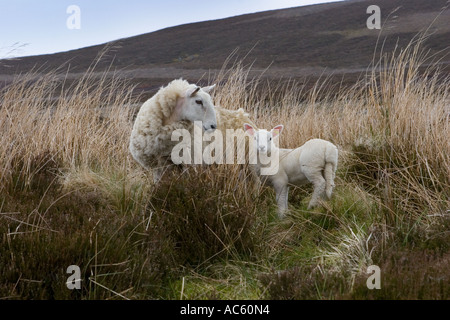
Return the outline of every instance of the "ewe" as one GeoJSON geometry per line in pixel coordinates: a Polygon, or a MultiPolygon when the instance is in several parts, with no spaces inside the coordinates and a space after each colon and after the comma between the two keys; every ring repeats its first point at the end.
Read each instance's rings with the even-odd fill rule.
{"type": "Polygon", "coordinates": [[[309,182],[313,184],[314,190],[308,209],[317,205],[321,197],[325,195],[330,199],[333,191],[335,174],[338,161],[338,149],[330,142],[319,139],[313,139],[308,141],[301,147],[294,149],[279,149],[274,143],[274,138],[278,137],[283,129],[282,125],[274,127],[270,132],[266,130],[257,130],[249,124],[245,124],[244,129],[248,135],[254,138],[254,145],[258,158],[258,163],[255,167],[258,175],[262,177],[264,182],[269,182],[275,189],[278,208],[278,213],[280,218],[284,217],[285,213],[288,208],[288,196],[289,184],[298,186],[309,182]],[[276,162],[276,170],[267,175],[263,174],[262,169],[270,164],[266,162],[261,163],[261,156],[276,162]]]}
{"type": "Polygon", "coordinates": [[[173,165],[171,154],[173,148],[177,145],[178,141],[172,141],[172,133],[176,130],[185,129],[192,133],[195,121],[202,121],[204,131],[212,131],[219,128],[223,133],[227,129],[235,129],[242,128],[243,124],[251,121],[243,109],[235,110],[228,110],[215,106],[209,93],[215,86],[201,88],[182,79],[177,79],[162,88],[150,99],[143,104],[136,118],[130,138],[129,149],[134,159],[146,169],[154,169],[154,181],[158,182],[166,169],[173,165]]]}

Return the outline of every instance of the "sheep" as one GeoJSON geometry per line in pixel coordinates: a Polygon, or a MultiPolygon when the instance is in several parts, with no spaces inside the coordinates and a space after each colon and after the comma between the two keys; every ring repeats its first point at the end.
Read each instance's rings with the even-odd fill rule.
{"type": "Polygon", "coordinates": [[[177,79],[169,83],[166,87],[162,87],[156,94],[142,105],[135,120],[129,143],[129,149],[132,156],[140,165],[149,170],[154,169],[153,174],[155,184],[161,179],[166,167],[172,166],[171,153],[177,142],[171,140],[174,130],[185,129],[192,133],[195,121],[202,121],[204,131],[210,132],[219,128],[223,133],[227,129],[233,129],[242,128],[244,123],[252,123],[247,114],[241,109],[230,111],[214,105],[210,93],[216,85],[201,88],[182,79],[177,79]]]}
{"type": "Polygon", "coordinates": [[[308,210],[316,206],[321,198],[325,195],[330,200],[334,186],[335,174],[338,162],[338,150],[336,146],[329,141],[318,139],[313,139],[308,141],[303,145],[295,149],[282,149],[277,147],[274,143],[274,139],[280,135],[283,129],[283,125],[279,125],[273,128],[270,132],[266,130],[258,130],[249,124],[244,124],[244,130],[249,136],[254,138],[254,152],[257,152],[258,158],[257,164],[254,168],[259,176],[263,179],[265,183],[270,183],[275,189],[278,208],[278,214],[280,218],[283,218],[288,208],[288,198],[289,184],[297,186],[310,182],[314,187],[314,191],[308,206],[308,210]],[[270,158],[276,165],[274,170],[268,174],[263,174],[262,169],[269,163],[262,164],[260,158],[263,155],[270,158]]]}

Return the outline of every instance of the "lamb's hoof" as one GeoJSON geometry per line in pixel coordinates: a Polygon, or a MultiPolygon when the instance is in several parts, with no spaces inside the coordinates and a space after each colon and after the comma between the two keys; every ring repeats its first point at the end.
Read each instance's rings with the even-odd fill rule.
{"type": "Polygon", "coordinates": [[[326,203],[323,199],[319,200],[311,204],[309,204],[307,210],[313,210],[319,207],[324,207],[322,206],[326,203]]]}
{"type": "Polygon", "coordinates": [[[285,211],[279,211],[278,213],[278,217],[280,220],[285,218],[287,213],[287,210],[283,210],[285,211]]]}

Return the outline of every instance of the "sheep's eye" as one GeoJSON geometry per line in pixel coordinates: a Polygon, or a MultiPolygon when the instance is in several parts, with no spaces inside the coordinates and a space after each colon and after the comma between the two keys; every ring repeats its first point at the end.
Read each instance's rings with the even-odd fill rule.
{"type": "Polygon", "coordinates": [[[272,137],[271,138],[270,136],[269,141],[272,141],[272,137]]]}
{"type": "Polygon", "coordinates": [[[195,102],[199,105],[203,105],[203,104],[202,100],[196,100],[195,102]]]}

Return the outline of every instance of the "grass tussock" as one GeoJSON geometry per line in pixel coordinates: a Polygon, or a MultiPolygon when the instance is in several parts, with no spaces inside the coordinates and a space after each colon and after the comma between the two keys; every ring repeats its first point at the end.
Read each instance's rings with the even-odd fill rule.
{"type": "Polygon", "coordinates": [[[245,257],[250,261],[256,257],[259,243],[258,229],[260,222],[258,218],[260,207],[267,208],[267,199],[253,197],[239,185],[239,171],[222,166],[217,168],[194,167],[181,174],[177,172],[168,177],[157,187],[149,201],[151,206],[147,209],[169,234],[175,245],[180,265],[193,265],[227,259],[245,257]]]}
{"type": "Polygon", "coordinates": [[[270,188],[255,189],[244,167],[236,165],[198,166],[170,174],[157,186],[153,185],[151,175],[143,171],[128,155],[128,141],[139,97],[133,96],[133,87],[117,78],[95,77],[92,69],[77,83],[66,87],[64,80],[56,71],[38,79],[31,74],[22,76],[0,92],[0,298],[7,299],[298,299],[403,299],[448,299],[450,202],[449,83],[435,68],[438,64],[429,64],[418,42],[390,56],[383,56],[354,87],[331,90],[320,81],[312,90],[305,92],[294,83],[266,84],[260,79],[250,79],[248,69],[241,64],[224,70],[216,79],[220,86],[214,94],[216,104],[229,109],[245,108],[259,127],[268,128],[280,123],[286,126],[279,144],[284,147],[298,147],[311,138],[322,138],[334,142],[340,148],[340,160],[333,199],[314,211],[306,210],[311,190],[308,186],[292,190],[290,196],[290,215],[282,221],[277,218],[274,194],[270,188]],[[77,264],[82,270],[82,290],[68,290],[66,268],[77,264]],[[379,265],[382,273],[382,289],[373,291],[365,285],[369,265],[379,265]]]}

